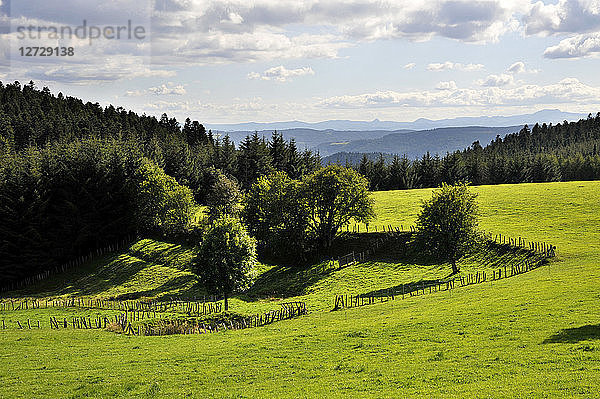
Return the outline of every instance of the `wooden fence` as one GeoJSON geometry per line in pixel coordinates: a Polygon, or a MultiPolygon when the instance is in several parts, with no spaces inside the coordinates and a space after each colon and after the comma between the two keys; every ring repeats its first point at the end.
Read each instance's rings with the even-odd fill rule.
{"type": "Polygon", "coordinates": [[[344,227],[342,227],[341,232],[356,233],[361,233],[361,225],[362,227],[362,232],[370,233],[384,232],[382,233],[399,232],[412,232],[416,231],[415,226],[409,225],[406,226],[407,230],[404,230],[405,226],[401,224],[400,226],[394,226],[390,224],[377,226],[378,225],[371,226],[368,224],[355,224],[351,225],[349,224],[344,227]]]}
{"type": "MultiPolygon", "coordinates": [[[[395,239],[402,233],[412,234],[416,232],[416,228],[410,225],[408,231],[403,231],[403,226],[400,228],[395,228],[389,225],[386,232],[386,238],[377,239],[372,247],[360,252],[352,252],[346,255],[339,257],[334,261],[330,261],[325,267],[325,269],[335,268],[336,261],[339,269],[340,268],[363,262],[375,253],[377,249],[391,239],[395,239]]],[[[556,256],[556,246],[543,242],[537,242],[529,241],[521,237],[513,238],[498,234],[494,236],[489,234],[484,234],[484,238],[489,241],[501,245],[506,245],[517,248],[527,249],[533,253],[540,254],[548,258],[556,256]]]]}
{"type": "Polygon", "coordinates": [[[63,299],[42,299],[44,300],[26,298],[24,299],[10,299],[0,302],[0,311],[12,311],[47,308],[81,308],[126,311],[169,312],[180,312],[198,316],[222,312],[222,303],[210,301],[185,301],[181,300],[159,301],[128,300],[122,301],[88,298],[77,298],[76,297],[63,299]]]}
{"type": "Polygon", "coordinates": [[[110,317],[105,316],[60,318],[50,316],[48,323],[38,320],[27,319],[24,323],[18,320],[10,322],[3,319],[1,323],[1,329],[7,329],[12,328],[21,330],[50,328],[51,329],[105,329],[112,324],[120,326],[122,331],[126,334],[147,336],[181,334],[196,334],[229,330],[236,330],[267,325],[282,320],[298,317],[307,313],[305,302],[288,302],[280,305],[281,309],[266,312],[237,319],[218,322],[206,322],[200,323],[195,321],[161,318],[158,312],[146,310],[132,310],[110,317]],[[133,326],[132,322],[152,319],[151,323],[133,326]]]}
{"type": "Polygon", "coordinates": [[[405,232],[399,228],[394,230],[390,225],[384,237],[376,239],[371,247],[361,252],[356,252],[354,251],[346,255],[339,257],[325,266],[328,269],[335,268],[335,264],[337,261],[337,268],[341,268],[366,261],[370,256],[374,255],[377,250],[391,240],[398,238],[402,234],[408,234],[411,232],[405,232]]]}
{"type": "MultiPolygon", "coordinates": [[[[518,265],[504,266],[487,272],[483,271],[458,277],[445,281],[440,280],[407,284],[392,288],[372,294],[365,294],[355,295],[351,294],[341,295],[336,295],[334,299],[334,310],[367,305],[391,300],[441,291],[447,291],[459,286],[464,286],[507,278],[530,271],[539,267],[549,258],[556,256],[556,246],[543,242],[529,241],[522,237],[514,238],[498,234],[494,236],[486,232],[484,239],[491,243],[527,251],[534,255],[543,258],[535,261],[527,261],[518,265]]],[[[395,238],[404,231],[387,226],[389,235],[376,241],[374,246],[360,253],[353,252],[337,259],[340,268],[364,261],[389,239],[395,238]]],[[[417,230],[411,225],[407,233],[412,234],[417,230]]]]}
{"type": "MultiPolygon", "coordinates": [[[[40,320],[32,320],[28,318],[27,321],[22,323],[18,320],[12,322],[14,327],[21,330],[30,329],[40,329],[48,327],[51,329],[65,329],[69,328],[76,329],[100,329],[105,328],[112,322],[113,318],[104,316],[96,317],[95,318],[82,316],[81,317],[61,318],[50,316],[47,324],[40,320]]],[[[1,324],[2,329],[6,329],[10,328],[10,322],[2,319],[1,324]]],[[[120,323],[120,316],[114,316],[114,323],[120,323]]]]}
{"type": "Polygon", "coordinates": [[[66,263],[51,268],[47,270],[26,278],[16,281],[8,283],[0,287],[0,292],[4,292],[16,290],[24,288],[46,279],[53,275],[59,274],[88,262],[93,259],[94,256],[100,256],[112,252],[118,251],[128,245],[136,237],[132,234],[131,236],[105,247],[97,249],[84,256],[81,256],[66,263]]]}
{"type": "Polygon", "coordinates": [[[544,258],[534,262],[526,261],[522,264],[508,267],[506,266],[494,269],[490,272],[482,271],[458,277],[445,281],[440,280],[407,284],[370,294],[348,295],[336,295],[334,299],[334,310],[363,306],[386,301],[428,294],[443,291],[449,291],[457,287],[460,287],[508,278],[539,268],[547,260],[544,258]]]}
{"type": "Polygon", "coordinates": [[[185,320],[161,320],[159,324],[150,324],[138,325],[137,328],[133,327],[130,322],[126,319],[122,325],[123,332],[130,335],[147,336],[183,334],[199,334],[216,332],[228,330],[237,330],[267,325],[282,320],[294,318],[303,315],[307,313],[305,302],[289,302],[280,304],[281,309],[271,311],[250,316],[210,323],[185,320]]]}
{"type": "Polygon", "coordinates": [[[491,241],[500,245],[507,245],[513,247],[526,249],[535,253],[541,254],[546,257],[550,258],[556,256],[556,246],[545,242],[541,242],[529,241],[522,237],[513,238],[500,234],[493,236],[488,234],[486,237],[491,241]]]}

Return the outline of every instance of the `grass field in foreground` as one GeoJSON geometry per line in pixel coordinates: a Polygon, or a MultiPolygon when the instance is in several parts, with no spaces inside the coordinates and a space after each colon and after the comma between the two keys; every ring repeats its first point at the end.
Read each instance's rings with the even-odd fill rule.
{"type": "MultiPolygon", "coordinates": [[[[130,337],[99,331],[0,330],[0,397],[416,397],[596,397],[600,383],[600,182],[578,182],[475,187],[480,196],[483,228],[487,231],[557,244],[559,257],[543,268],[513,278],[430,295],[337,312],[313,312],[307,316],[261,328],[199,336],[130,337]]],[[[421,199],[429,196],[430,189],[374,193],[380,224],[412,223],[421,199]]],[[[318,296],[325,278],[306,286],[305,297],[318,296]]]]}

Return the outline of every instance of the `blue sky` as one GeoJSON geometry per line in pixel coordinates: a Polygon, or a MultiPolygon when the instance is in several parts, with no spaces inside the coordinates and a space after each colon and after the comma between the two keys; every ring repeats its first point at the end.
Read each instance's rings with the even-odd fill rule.
{"type": "Polygon", "coordinates": [[[1,0],[0,26],[10,27],[0,31],[1,46],[0,81],[35,81],[37,85],[89,100],[158,115],[164,112],[182,118],[188,116],[206,123],[265,122],[291,120],[316,121],[335,119],[408,121],[423,117],[432,119],[485,115],[510,115],[552,108],[583,113],[600,111],[600,0],[521,1],[477,0],[468,1],[377,0],[230,0],[81,1],[75,0],[1,0]],[[130,19],[135,26],[142,26],[146,34],[144,39],[118,40],[101,37],[89,45],[89,40],[75,37],[20,38],[18,27],[79,26],[83,22],[100,28],[124,26],[130,19]],[[74,57],[23,57],[18,49],[29,46],[74,47],[74,57]]]}

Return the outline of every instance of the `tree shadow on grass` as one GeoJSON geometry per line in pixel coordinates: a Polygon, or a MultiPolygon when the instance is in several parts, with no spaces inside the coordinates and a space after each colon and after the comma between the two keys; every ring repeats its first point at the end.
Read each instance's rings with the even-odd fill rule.
{"type": "Polygon", "coordinates": [[[182,270],[190,265],[181,261],[182,257],[187,259],[187,253],[194,248],[184,241],[180,241],[176,240],[157,237],[153,239],[147,239],[143,242],[129,248],[128,253],[131,255],[148,262],[162,264],[169,267],[173,267],[182,270]]]}
{"type": "Polygon", "coordinates": [[[589,340],[600,339],[600,324],[595,325],[588,325],[560,330],[560,331],[543,341],[544,344],[555,343],[576,343],[580,341],[589,340]]]}
{"type": "Polygon", "coordinates": [[[307,288],[332,274],[336,270],[324,270],[320,265],[312,265],[307,267],[289,266],[276,266],[267,271],[259,276],[250,289],[242,295],[238,296],[239,299],[250,302],[266,297],[290,297],[302,295],[307,288]]]}
{"type": "MultiPolygon", "coordinates": [[[[260,275],[249,290],[236,298],[246,301],[253,301],[267,297],[291,297],[305,294],[307,289],[320,281],[330,276],[344,267],[328,268],[323,266],[327,264],[327,259],[335,259],[353,252],[357,254],[373,248],[376,241],[384,236],[380,233],[363,233],[361,234],[345,234],[336,240],[326,254],[314,259],[309,264],[293,266],[286,266],[282,265],[276,266],[260,275]]],[[[430,266],[439,263],[433,258],[420,252],[412,247],[406,235],[399,235],[394,239],[388,240],[367,257],[368,262],[400,263],[410,265],[430,266]]],[[[434,283],[425,280],[413,283],[410,289],[416,289],[417,284],[420,289],[424,283],[426,288],[434,283]]]]}
{"type": "Polygon", "coordinates": [[[429,279],[424,280],[416,281],[404,284],[397,285],[392,287],[376,290],[366,293],[359,295],[361,297],[386,297],[392,295],[407,295],[413,292],[417,292],[421,290],[427,291],[429,287],[433,287],[442,282],[446,282],[442,279],[437,280],[429,279]]]}
{"type": "Polygon", "coordinates": [[[346,233],[336,240],[332,248],[335,257],[346,255],[352,252],[359,253],[368,250],[375,250],[368,255],[368,260],[373,262],[400,263],[425,266],[429,266],[444,263],[443,261],[425,251],[414,242],[412,233],[408,232],[403,232],[395,234],[391,236],[387,233],[346,233]],[[383,239],[383,243],[377,248],[375,246],[378,241],[383,239]]]}
{"type": "MultiPolygon", "coordinates": [[[[48,281],[42,282],[38,285],[17,293],[14,297],[33,296],[37,297],[56,296],[106,296],[110,298],[120,300],[169,295],[188,298],[204,296],[204,290],[200,288],[196,277],[191,274],[170,277],[164,272],[160,275],[148,276],[148,278],[156,280],[160,285],[150,288],[141,286],[131,285],[121,293],[109,293],[112,288],[126,285],[135,278],[137,274],[148,268],[152,263],[130,255],[130,251],[100,257],[82,267],[63,273],[48,281]]],[[[179,271],[173,268],[174,272],[179,271]]]]}
{"type": "Polygon", "coordinates": [[[104,291],[127,280],[144,267],[146,263],[140,260],[133,262],[127,262],[127,265],[119,259],[124,253],[117,253],[100,256],[92,261],[52,277],[18,291],[9,292],[7,297],[17,298],[28,297],[46,297],[66,295],[68,296],[77,295],[93,295],[104,291]],[[101,267],[105,265],[111,265],[107,267],[101,267]],[[114,267],[118,264],[118,268],[114,267]]]}
{"type": "Polygon", "coordinates": [[[195,276],[191,275],[182,275],[169,280],[168,280],[163,284],[152,289],[145,290],[133,291],[117,295],[111,298],[117,300],[131,300],[143,298],[152,298],[156,297],[159,301],[163,300],[178,299],[196,300],[205,299],[206,293],[204,289],[195,276]],[[187,287],[184,289],[181,287],[187,287]]]}
{"type": "Polygon", "coordinates": [[[63,288],[57,291],[57,295],[97,295],[102,293],[113,287],[122,285],[128,281],[139,272],[148,266],[148,263],[139,259],[129,257],[125,254],[119,254],[112,257],[105,267],[98,268],[91,270],[86,274],[70,281],[70,283],[63,288]]]}

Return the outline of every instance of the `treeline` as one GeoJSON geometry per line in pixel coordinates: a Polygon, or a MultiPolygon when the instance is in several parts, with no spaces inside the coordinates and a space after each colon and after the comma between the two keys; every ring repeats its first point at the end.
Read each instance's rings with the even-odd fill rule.
{"type": "Polygon", "coordinates": [[[483,148],[478,141],[469,148],[440,157],[427,154],[416,160],[395,156],[390,163],[382,156],[374,160],[364,155],[359,164],[352,166],[371,181],[370,190],[383,190],[437,187],[444,183],[453,184],[461,182],[470,182],[475,185],[533,182],[588,180],[600,179],[600,112],[594,117],[590,116],[577,122],[566,122],[555,125],[537,124],[531,129],[527,126],[517,133],[510,134],[503,138],[499,137],[483,148]]]}
{"type": "Polygon", "coordinates": [[[206,203],[210,189],[223,173],[247,189],[258,177],[280,170],[292,178],[300,178],[313,172],[320,167],[320,158],[309,151],[299,151],[293,141],[287,142],[276,132],[269,141],[256,134],[246,138],[237,148],[228,138],[215,137],[198,122],[187,119],[182,125],[175,119],[164,115],[158,119],[111,106],[105,107],[60,94],[55,96],[46,88],[38,90],[33,83],[23,86],[17,82],[7,85],[0,84],[0,284],[44,271],[135,233],[160,235],[172,237],[187,232],[196,205],[206,203]]]}
{"type": "Polygon", "coordinates": [[[109,106],[105,107],[36,88],[33,83],[23,86],[16,82],[8,85],[0,84],[0,284],[42,272],[136,233],[174,237],[190,233],[191,219],[198,204],[208,204],[211,218],[229,208],[239,214],[240,189],[245,192],[242,219],[264,253],[299,254],[315,248],[328,248],[340,227],[352,219],[367,220],[371,215],[367,192],[368,184],[372,190],[403,189],[469,181],[475,184],[516,183],[600,178],[600,114],[578,122],[528,127],[503,139],[499,138],[484,148],[476,142],[470,148],[440,157],[427,154],[418,160],[396,157],[388,164],[383,158],[375,160],[364,159],[356,168],[370,183],[353,171],[334,165],[321,170],[319,155],[297,149],[294,141],[286,141],[276,132],[267,140],[254,133],[236,147],[227,137],[216,137],[199,122],[188,119],[182,124],[164,114],[160,119],[109,106]]]}
{"type": "Polygon", "coordinates": [[[5,85],[0,81],[0,152],[10,149],[20,153],[30,147],[39,148],[54,142],[70,142],[84,138],[110,139],[120,141],[135,141],[145,155],[181,183],[191,188],[197,200],[203,202],[213,169],[219,169],[229,176],[235,177],[244,188],[248,188],[257,177],[274,171],[283,170],[294,179],[308,174],[320,167],[320,157],[307,150],[299,150],[293,140],[286,142],[281,135],[275,132],[269,141],[257,134],[247,137],[237,148],[228,137],[216,137],[199,122],[186,119],[183,124],[165,114],[159,119],[152,116],[140,115],[112,105],[103,108],[100,104],[88,102],[61,94],[55,95],[47,88],[37,89],[33,82],[23,86],[18,82],[5,85]]]}

